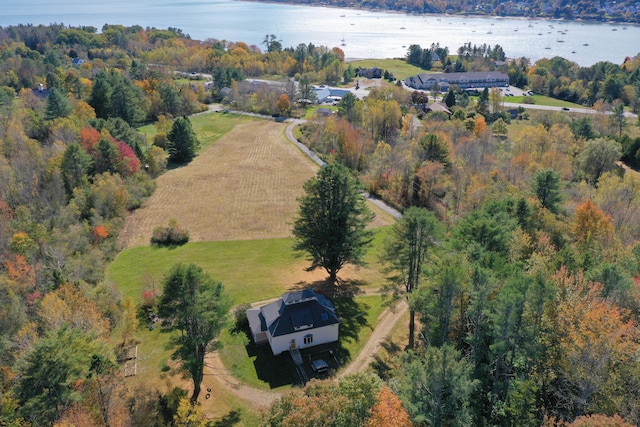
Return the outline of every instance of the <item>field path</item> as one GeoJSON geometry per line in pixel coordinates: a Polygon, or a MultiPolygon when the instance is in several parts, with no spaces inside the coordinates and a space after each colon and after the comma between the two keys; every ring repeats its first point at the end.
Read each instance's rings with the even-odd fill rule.
{"type": "Polygon", "coordinates": [[[294,146],[282,137],[286,124],[263,120],[254,120],[237,126],[201,153],[188,165],[168,171],[157,179],[157,189],[142,207],[128,216],[119,239],[125,248],[148,244],[154,228],[167,225],[172,217],[190,233],[190,241],[247,240],[286,237],[290,235],[290,222],[298,207],[296,198],[303,194],[303,183],[316,174],[317,167],[294,146]]]}
{"type": "MultiPolygon", "coordinates": [[[[206,354],[205,360],[205,376],[212,379],[237,397],[246,401],[257,407],[268,407],[281,396],[282,392],[261,390],[246,385],[232,375],[224,365],[217,351],[206,354]]],[[[407,304],[403,301],[392,310],[388,307],[380,316],[380,320],[360,354],[338,374],[338,378],[365,371],[373,361],[379,348],[388,336],[395,325],[407,311],[407,304]]]]}
{"type": "Polygon", "coordinates": [[[393,328],[396,324],[409,309],[405,300],[395,306],[394,309],[388,308],[380,315],[380,320],[377,326],[373,331],[370,337],[360,353],[346,368],[339,373],[339,377],[341,377],[365,371],[374,360],[379,348],[385,340],[390,334],[393,328]]]}

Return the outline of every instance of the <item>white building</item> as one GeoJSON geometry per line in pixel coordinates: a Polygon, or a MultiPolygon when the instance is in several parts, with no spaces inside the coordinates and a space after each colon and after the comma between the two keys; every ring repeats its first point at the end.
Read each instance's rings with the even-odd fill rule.
{"type": "Polygon", "coordinates": [[[257,345],[268,341],[274,355],[278,355],[293,348],[301,349],[336,341],[339,337],[339,319],[331,302],[326,298],[310,289],[284,293],[281,298],[274,302],[258,308],[248,309],[247,314],[253,338],[257,345]]]}

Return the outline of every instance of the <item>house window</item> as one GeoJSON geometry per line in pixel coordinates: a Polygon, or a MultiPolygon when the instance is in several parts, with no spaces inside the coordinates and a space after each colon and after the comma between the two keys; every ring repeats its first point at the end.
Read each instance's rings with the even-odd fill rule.
{"type": "Polygon", "coordinates": [[[326,312],[322,312],[324,313],[321,313],[321,319],[324,321],[328,321],[329,318],[327,313],[326,312]]]}
{"type": "Polygon", "coordinates": [[[313,335],[311,334],[309,334],[304,336],[304,344],[307,345],[312,343],[313,341],[313,335]]]}

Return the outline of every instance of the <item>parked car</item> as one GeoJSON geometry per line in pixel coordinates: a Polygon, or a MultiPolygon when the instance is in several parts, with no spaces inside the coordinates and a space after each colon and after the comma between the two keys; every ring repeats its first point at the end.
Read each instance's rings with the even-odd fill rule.
{"type": "Polygon", "coordinates": [[[327,363],[327,362],[322,359],[317,359],[312,362],[311,366],[314,372],[319,373],[324,373],[328,371],[329,367],[327,363]]]}
{"type": "Polygon", "coordinates": [[[565,111],[570,111],[570,109],[566,107],[562,107],[562,110],[565,111]]]}

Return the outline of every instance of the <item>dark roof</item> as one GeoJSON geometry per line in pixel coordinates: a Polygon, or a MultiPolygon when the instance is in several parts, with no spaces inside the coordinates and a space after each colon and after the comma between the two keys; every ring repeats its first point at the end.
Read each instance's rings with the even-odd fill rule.
{"type": "Polygon", "coordinates": [[[37,89],[32,89],[32,93],[37,97],[41,99],[43,99],[47,98],[50,92],[50,89],[44,89],[41,88],[37,89]]]}
{"type": "Polygon", "coordinates": [[[339,319],[331,302],[322,295],[316,293],[310,289],[304,289],[304,290],[286,293],[278,300],[265,306],[261,307],[259,317],[261,321],[261,330],[265,331],[268,329],[272,337],[280,336],[307,329],[318,328],[339,323],[339,319]]]}

